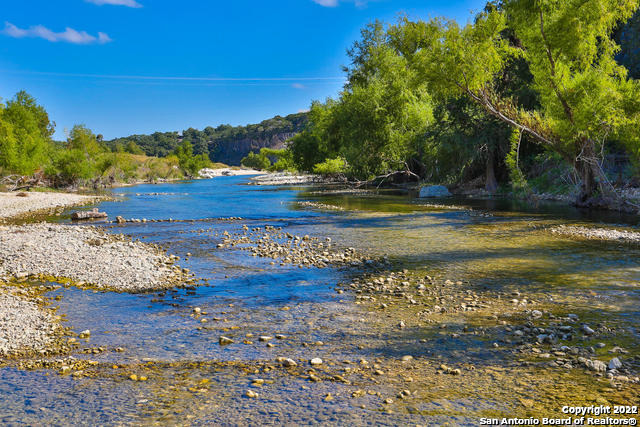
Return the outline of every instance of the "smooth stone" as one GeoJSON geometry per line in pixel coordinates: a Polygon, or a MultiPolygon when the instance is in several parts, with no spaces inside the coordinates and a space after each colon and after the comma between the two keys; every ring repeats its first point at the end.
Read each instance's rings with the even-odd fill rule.
{"type": "Polygon", "coordinates": [[[420,189],[419,197],[422,198],[447,197],[452,195],[446,187],[441,185],[434,185],[430,186],[425,186],[420,189]]]}
{"type": "Polygon", "coordinates": [[[616,358],[611,359],[608,365],[608,369],[611,370],[617,370],[621,368],[622,366],[622,362],[618,359],[620,358],[614,357],[616,358]]]}

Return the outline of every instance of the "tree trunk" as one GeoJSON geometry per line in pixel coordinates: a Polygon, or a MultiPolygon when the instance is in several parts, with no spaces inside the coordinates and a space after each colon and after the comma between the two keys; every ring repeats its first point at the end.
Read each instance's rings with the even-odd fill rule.
{"type": "Polygon", "coordinates": [[[589,206],[593,201],[596,196],[597,188],[596,177],[594,173],[592,165],[583,160],[577,160],[575,166],[575,167],[580,179],[580,192],[577,199],[577,206],[589,206]]]}
{"type": "Polygon", "coordinates": [[[576,201],[576,206],[593,207],[607,207],[612,205],[613,201],[612,193],[606,183],[606,179],[598,164],[598,157],[596,153],[596,149],[595,142],[591,140],[586,140],[583,145],[582,152],[576,157],[574,165],[580,179],[580,192],[576,201]]]}
{"type": "Polygon", "coordinates": [[[493,150],[489,149],[487,155],[486,169],[485,186],[485,190],[490,194],[495,194],[497,190],[498,186],[497,181],[495,176],[494,161],[493,150]]]}

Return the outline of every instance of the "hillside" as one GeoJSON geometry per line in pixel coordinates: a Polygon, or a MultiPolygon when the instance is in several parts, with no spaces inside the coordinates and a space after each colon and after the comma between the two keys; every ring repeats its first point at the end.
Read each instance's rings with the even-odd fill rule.
{"type": "Polygon", "coordinates": [[[259,123],[242,126],[220,125],[214,128],[210,126],[202,130],[190,128],[180,132],[158,132],[148,135],[133,135],[104,142],[112,149],[118,145],[124,148],[134,142],[147,156],[164,157],[169,154],[184,140],[190,141],[193,145],[195,154],[206,153],[212,161],[233,165],[239,165],[242,158],[252,151],[257,152],[264,147],[279,149],[284,147],[286,141],[304,129],[308,121],[307,113],[289,114],[285,117],[277,116],[259,123]]]}

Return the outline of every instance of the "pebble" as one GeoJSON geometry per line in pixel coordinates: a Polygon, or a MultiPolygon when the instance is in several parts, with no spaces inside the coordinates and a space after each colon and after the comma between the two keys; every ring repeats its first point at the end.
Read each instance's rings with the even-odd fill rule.
{"type": "Polygon", "coordinates": [[[323,364],[323,360],[320,358],[314,358],[310,360],[310,364],[313,365],[321,365],[323,364]]]}
{"type": "Polygon", "coordinates": [[[582,326],[582,331],[587,335],[593,335],[595,332],[592,328],[585,324],[583,325],[582,326]]]}
{"type": "Polygon", "coordinates": [[[226,345],[233,344],[234,342],[234,340],[230,338],[225,336],[221,336],[219,339],[219,344],[222,345],[226,345]]]}

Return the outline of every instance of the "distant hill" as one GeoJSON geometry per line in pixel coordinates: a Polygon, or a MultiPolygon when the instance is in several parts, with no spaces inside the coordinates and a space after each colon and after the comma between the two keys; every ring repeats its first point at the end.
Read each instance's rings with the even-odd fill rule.
{"type": "Polygon", "coordinates": [[[284,147],[286,141],[304,129],[308,121],[307,113],[288,114],[286,117],[276,116],[260,123],[241,126],[221,125],[214,128],[210,126],[202,130],[190,128],[180,132],[158,132],[148,135],[133,135],[106,141],[106,145],[113,149],[118,146],[125,147],[132,142],[136,144],[149,156],[164,157],[171,153],[185,139],[192,143],[196,154],[206,153],[212,161],[224,163],[231,165],[239,165],[242,158],[252,151],[257,152],[264,147],[278,149],[284,147]]]}

